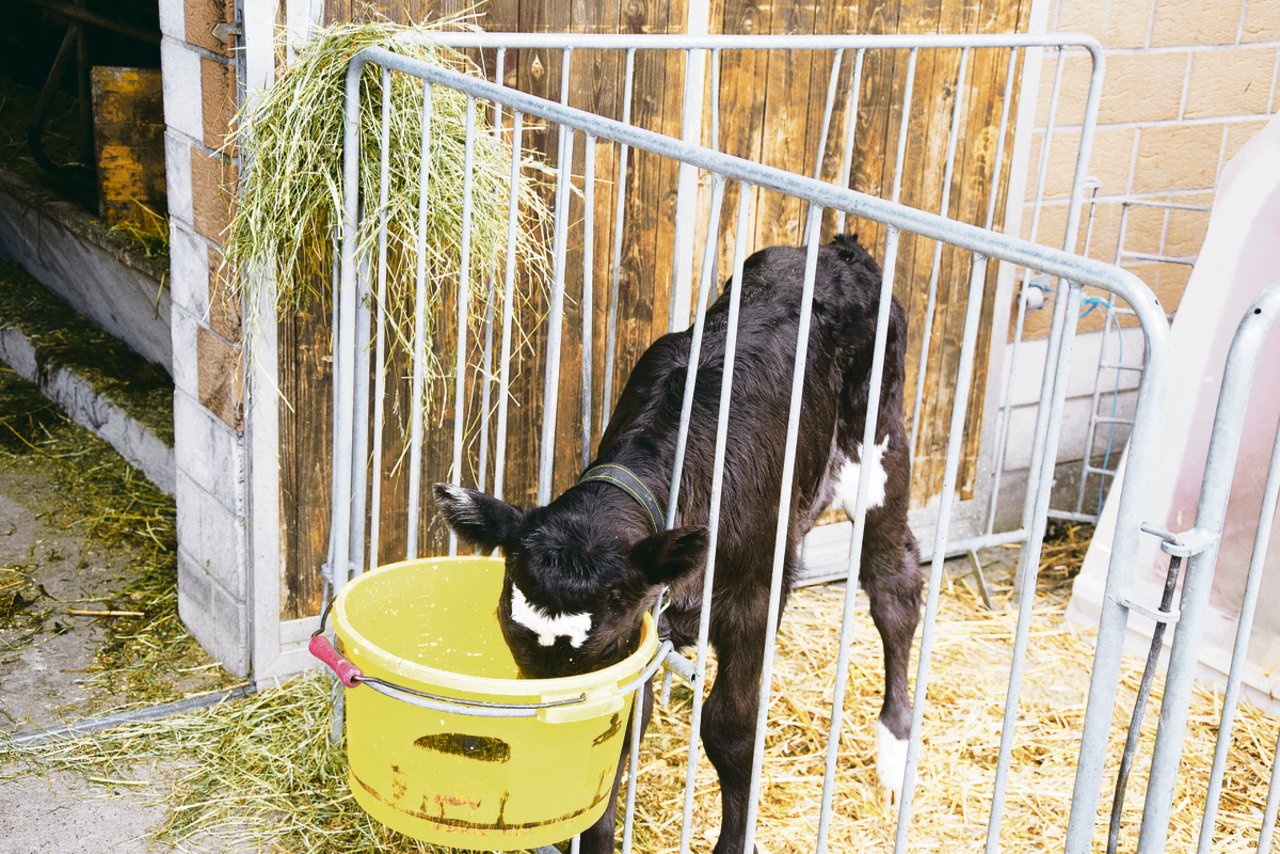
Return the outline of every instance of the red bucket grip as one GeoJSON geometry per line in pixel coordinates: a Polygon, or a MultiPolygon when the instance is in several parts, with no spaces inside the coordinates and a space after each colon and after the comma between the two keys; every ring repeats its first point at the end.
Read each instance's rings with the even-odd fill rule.
{"type": "Polygon", "coordinates": [[[356,687],[364,673],[352,663],[341,656],[326,637],[322,635],[316,635],[310,640],[308,648],[311,654],[326,665],[332,670],[343,685],[349,688],[356,687]]]}

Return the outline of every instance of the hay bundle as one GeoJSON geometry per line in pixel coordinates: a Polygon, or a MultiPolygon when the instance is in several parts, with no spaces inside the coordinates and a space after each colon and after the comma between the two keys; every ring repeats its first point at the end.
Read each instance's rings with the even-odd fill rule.
{"type": "MultiPolygon", "coordinates": [[[[415,59],[469,73],[479,72],[465,54],[431,42],[432,31],[465,25],[465,14],[409,28],[388,23],[335,25],[318,31],[271,87],[239,115],[228,145],[240,147],[246,165],[224,252],[231,263],[275,275],[275,311],[296,314],[329,297],[337,242],[342,238],[344,185],[342,168],[346,72],[350,59],[365,47],[380,46],[415,59]]],[[[426,168],[426,199],[422,200],[423,83],[416,77],[392,72],[386,94],[382,68],[369,65],[360,79],[361,107],[358,129],[362,218],[357,237],[358,263],[377,263],[381,221],[385,221],[388,263],[386,308],[392,331],[404,346],[411,340],[416,272],[421,264],[428,278],[426,317],[437,314],[461,271],[467,97],[461,91],[433,86],[426,168]],[[383,94],[388,95],[387,187],[381,184],[383,94]],[[425,203],[426,217],[419,258],[419,200],[425,203]]],[[[513,154],[509,138],[495,136],[484,109],[478,106],[473,134],[470,298],[482,302],[493,298],[483,272],[494,272],[507,251],[508,182],[513,154]]],[[[523,271],[537,284],[545,280],[548,217],[540,161],[522,156],[527,174],[519,193],[522,227],[518,229],[515,250],[523,271]]],[[[263,276],[241,276],[252,324],[262,304],[263,276]]]]}

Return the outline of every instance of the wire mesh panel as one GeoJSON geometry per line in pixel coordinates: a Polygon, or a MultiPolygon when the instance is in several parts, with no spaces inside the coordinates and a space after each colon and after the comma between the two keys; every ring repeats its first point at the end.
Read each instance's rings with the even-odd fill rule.
{"type": "MultiPolygon", "coordinates": [[[[802,488],[816,453],[802,426],[818,399],[806,397],[811,327],[831,319],[815,295],[832,235],[857,231],[876,272],[864,315],[845,318],[866,325],[858,449],[876,449],[897,418],[906,445],[917,446],[921,429],[921,378],[891,374],[908,345],[894,338],[894,291],[906,267],[932,305],[946,278],[963,289],[963,314],[918,337],[918,366],[929,364],[934,337],[951,365],[944,402],[931,401],[946,428],[938,490],[914,514],[928,564],[911,699],[902,709],[908,738],[887,740],[895,807],[878,824],[898,851],[933,838],[914,818],[929,786],[919,782],[927,721],[947,719],[930,694],[939,624],[947,555],[984,545],[1022,542],[1018,605],[992,692],[1000,723],[974,748],[972,810],[952,844],[998,848],[1008,812],[1015,749],[1030,744],[1018,726],[1039,564],[1076,324],[1087,287],[1127,301],[1141,330],[1147,365],[1138,392],[1110,572],[1118,585],[1132,569],[1168,351],[1166,318],[1146,286],[1125,270],[1006,236],[995,228],[1004,189],[992,186],[967,223],[957,218],[946,188],[936,214],[901,203],[911,122],[898,122],[887,199],[848,189],[850,137],[860,125],[854,100],[842,126],[835,118],[845,69],[853,92],[866,56],[879,49],[906,54],[901,116],[911,115],[912,74],[923,50],[953,51],[960,81],[980,50],[999,50],[1011,71],[1020,50],[1068,43],[1044,37],[669,38],[662,40],[468,35],[469,46],[494,48],[498,82],[511,51],[556,45],[561,98],[541,97],[450,68],[428,65],[377,47],[359,53],[349,72],[344,225],[335,308],[333,521],[330,561],[333,586],[377,563],[460,547],[431,508],[430,482],[473,488],[521,507],[545,506],[568,488],[596,456],[633,365],[620,357],[621,340],[646,343],[672,329],[686,360],[659,423],[671,440],[653,459],[662,476],[647,483],[665,514],[661,529],[706,522],[706,570],[665,613],[656,587],[646,602],[668,616],[687,614],[688,647],[667,657],[688,709],[686,741],[663,752],[679,764],[673,791],[643,806],[653,756],[647,757],[643,715],[635,715],[620,818],[622,849],[697,848],[718,832],[702,760],[708,729],[722,742],[723,707],[712,686],[734,678],[714,603],[750,596],[754,605],[736,644],[755,651],[733,688],[741,799],[724,801],[722,842],[842,851],[864,839],[851,801],[846,699],[858,661],[858,579],[874,578],[871,512],[884,498],[869,476],[859,476],[844,503],[853,526],[844,547],[843,580],[827,631],[835,640],[823,712],[802,722],[820,745],[810,756],[822,770],[802,796],[814,809],[781,818],[772,794],[788,784],[787,765],[765,762],[796,721],[778,718],[787,664],[777,656],[779,624],[798,561],[787,545],[808,508],[802,488]],[[991,397],[980,378],[985,309],[998,277],[1015,267],[1046,278],[1057,292],[1023,510],[1012,529],[975,536],[958,526],[967,447],[979,441],[982,427],[971,415],[991,397]],[[837,146],[844,159],[815,156],[813,172],[781,169],[717,150],[718,83],[726,50],[830,50],[831,70],[818,152],[837,146]],[[435,233],[425,191],[414,238],[454,240],[459,266],[446,272],[408,264],[384,250],[379,183],[361,178],[356,133],[363,111],[381,109],[363,86],[397,75],[421,81],[422,131],[418,154],[382,156],[378,171],[416,169],[421,187],[452,180],[461,196],[460,218],[435,233]],[[772,431],[747,437],[760,449],[754,459],[733,408],[748,398],[734,360],[764,332],[744,325],[742,300],[763,211],[794,211],[791,283],[797,288],[793,337],[775,354],[782,398],[772,431]],[[649,47],[705,54],[712,99],[710,146],[637,127],[628,94],[642,50],[649,47]],[[626,198],[642,162],[672,178],[667,187],[699,187],[706,203],[679,206],[665,242],[636,227],[626,198]],[[616,118],[568,103],[577,50],[620,49],[626,82],[616,118]],[[733,576],[729,531],[747,513],[757,514],[762,574],[750,585],[733,576]],[[753,506],[725,506],[726,481],[747,458],[771,472],[753,506]],[[475,154],[485,139],[499,140],[510,154],[503,182],[477,178],[475,154]],[[456,175],[432,175],[428,156],[448,134],[461,155],[456,175]],[[478,242],[476,206],[497,201],[506,235],[478,242]],[[388,274],[408,269],[414,284],[398,304],[383,291],[388,274]],[[544,228],[545,253],[521,253],[518,234],[544,228]],[[619,307],[660,293],[645,323],[619,307]],[[388,316],[411,317],[406,339],[393,348],[388,316]],[[628,280],[666,276],[664,288],[635,293],[628,280]]],[[[963,186],[954,171],[961,95],[955,95],[941,187],[963,186]]],[[[1099,788],[1086,781],[1076,803],[1092,823],[1099,788]]],[[[905,675],[911,642],[893,649],[886,635],[886,657],[905,675]]],[[[1008,113],[998,120],[993,163],[1004,157],[1008,113]]],[[[1117,677],[1104,660],[1093,677],[1103,692],[1117,677]]],[[[1102,778],[1087,750],[1078,773],[1102,778]]],[[[1065,818],[1040,838],[1065,833],[1065,818]]],[[[1075,173],[1083,181],[1087,142],[1075,173]]]]}

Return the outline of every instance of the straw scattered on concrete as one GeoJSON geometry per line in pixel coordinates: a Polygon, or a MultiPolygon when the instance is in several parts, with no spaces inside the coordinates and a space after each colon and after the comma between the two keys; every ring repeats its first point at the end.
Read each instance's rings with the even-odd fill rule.
{"type": "Polygon", "coordinates": [[[37,469],[60,487],[57,499],[42,509],[49,524],[74,528],[103,551],[126,556],[130,580],[116,593],[82,601],[55,602],[39,584],[39,568],[32,565],[0,567],[0,629],[10,638],[0,651],[0,661],[8,661],[14,654],[47,634],[71,630],[64,619],[69,610],[84,607],[129,614],[102,621],[89,679],[93,692],[87,706],[76,707],[75,713],[172,700],[188,693],[225,687],[234,682],[188,634],[177,616],[175,503],[144,478],[104,442],[68,420],[31,385],[0,364],[0,470],[37,469]]]}
{"type": "MultiPolygon", "coordinates": [[[[973,851],[984,844],[1001,731],[1016,612],[989,612],[966,583],[957,581],[943,594],[934,651],[910,841],[911,851],[973,851]]],[[[1064,840],[1093,653],[1092,632],[1065,620],[1070,587],[1088,544],[1086,531],[1075,527],[1045,546],[1001,834],[1003,851],[1060,850],[1064,840]]],[[[758,829],[763,851],[804,850],[817,832],[843,587],[808,588],[793,595],[780,634],[765,764],[766,787],[758,829]]],[[[892,851],[897,815],[879,799],[875,768],[875,729],[881,703],[882,651],[861,596],[843,723],[830,851],[892,851]]],[[[1251,849],[1258,835],[1280,719],[1242,703],[1236,723],[1213,851],[1251,849]]],[[[687,690],[681,703],[659,709],[647,748],[642,790],[644,822],[638,827],[639,851],[676,851],[688,732],[687,690]]],[[[1219,694],[1197,686],[1174,809],[1169,851],[1194,849],[1221,710],[1219,694]]],[[[1163,684],[1158,679],[1144,723],[1142,749],[1129,783],[1120,850],[1134,850],[1163,684]]],[[[1141,660],[1126,658],[1096,839],[1104,841],[1116,766],[1142,669],[1141,660]]],[[[719,821],[719,790],[705,754],[700,760],[696,803],[697,839],[712,839],[719,821]]]]}
{"type": "MultiPolygon", "coordinates": [[[[326,680],[312,675],[249,700],[163,722],[137,725],[82,740],[0,755],[0,767],[7,759],[109,779],[127,778],[130,764],[155,756],[185,757],[191,766],[167,796],[172,812],[163,837],[174,843],[202,830],[272,850],[431,851],[379,826],[358,809],[348,791],[342,754],[327,747],[326,680]]],[[[984,839],[1007,680],[1007,662],[1016,616],[1010,611],[990,613],[962,581],[942,597],[910,850],[967,851],[980,848],[984,839]]],[[[1001,841],[1004,851],[1059,849],[1063,841],[1092,652],[1090,633],[1064,620],[1063,612],[1086,540],[1078,530],[1046,548],[1001,841]]],[[[807,850],[816,832],[842,587],[829,585],[795,592],[783,623],[767,746],[765,795],[758,825],[762,851],[807,850]]],[[[896,817],[876,793],[874,729],[880,703],[880,644],[863,606],[854,643],[830,851],[890,850],[896,817]]],[[[689,690],[676,687],[672,705],[659,708],[643,749],[635,850],[677,851],[688,728],[689,690]]],[[[1241,850],[1257,837],[1279,720],[1246,704],[1238,716],[1214,850],[1241,850]]],[[[1175,808],[1169,850],[1193,847],[1221,705],[1215,692],[1196,691],[1175,808]]],[[[695,850],[709,849],[719,823],[719,795],[714,773],[703,756],[697,777],[695,850]]],[[[1132,850],[1148,765],[1141,758],[1131,779],[1122,850],[1132,850]]],[[[1119,744],[1142,664],[1130,658],[1126,666],[1112,745],[1119,744]]],[[[1143,749],[1149,750],[1157,713],[1150,712],[1143,749]]],[[[1100,812],[1099,840],[1105,832],[1106,806],[1100,812]]],[[[1103,789],[1110,792],[1113,763],[1103,789]]]]}

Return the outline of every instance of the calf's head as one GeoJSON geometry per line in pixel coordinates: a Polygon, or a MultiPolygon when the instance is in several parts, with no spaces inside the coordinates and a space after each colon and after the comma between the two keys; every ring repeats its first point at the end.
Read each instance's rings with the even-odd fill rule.
{"type": "Polygon", "coordinates": [[[504,585],[497,609],[501,630],[522,674],[529,678],[549,678],[590,672],[614,664],[634,652],[639,642],[643,612],[655,602],[660,589],[701,568],[706,557],[707,533],[704,527],[684,527],[652,534],[638,530],[608,513],[593,513],[589,506],[549,506],[526,511],[482,493],[447,484],[435,484],[434,497],[447,522],[459,538],[486,552],[499,547],[506,558],[504,585]]]}

